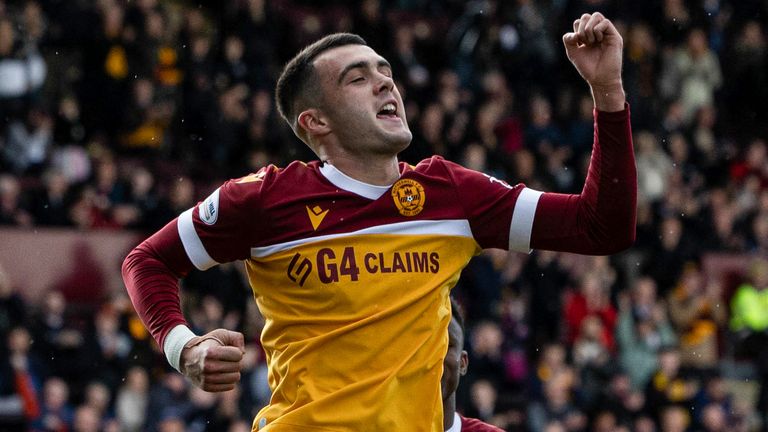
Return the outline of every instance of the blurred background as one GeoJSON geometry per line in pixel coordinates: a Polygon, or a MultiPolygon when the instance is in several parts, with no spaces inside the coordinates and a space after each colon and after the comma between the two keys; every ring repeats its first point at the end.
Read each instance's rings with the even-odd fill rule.
{"type": "Polygon", "coordinates": [[[187,1],[179,0],[0,0],[0,431],[248,431],[254,415],[269,399],[264,358],[257,338],[263,324],[237,262],[190,275],[182,283],[184,308],[193,328],[200,333],[222,326],[246,333],[247,370],[237,391],[214,395],[194,389],[170,367],[133,312],[119,277],[120,261],[135,244],[232,177],[241,177],[267,164],[315,157],[277,116],[272,91],[282,65],[302,47],[329,32],[355,31],[392,63],[415,139],[400,159],[413,163],[434,153],[508,181],[547,191],[578,192],[584,179],[593,136],[592,96],[565,56],[560,38],[582,12],[600,11],[613,20],[624,37],[624,83],[631,106],[639,181],[637,241],[631,250],[609,258],[538,252],[527,255],[488,250],[469,264],[453,293],[466,310],[470,367],[458,391],[458,410],[511,431],[744,431],[768,429],[768,108],[768,50],[766,43],[768,0],[508,0],[502,1],[400,0],[327,1],[273,0],[187,1]]]}

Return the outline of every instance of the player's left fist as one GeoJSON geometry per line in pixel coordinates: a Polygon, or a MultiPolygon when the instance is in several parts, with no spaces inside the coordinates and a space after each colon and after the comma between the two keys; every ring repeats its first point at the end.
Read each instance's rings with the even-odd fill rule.
{"type": "Polygon", "coordinates": [[[621,85],[621,75],[623,40],[613,23],[599,12],[584,14],[573,22],[573,31],[565,34],[563,40],[568,58],[574,65],[583,78],[593,87],[605,87],[617,85],[621,85]]]}
{"type": "Polygon", "coordinates": [[[232,390],[240,379],[241,362],[244,354],[244,338],[242,334],[224,329],[216,329],[202,336],[193,338],[186,344],[181,353],[180,366],[181,372],[190,379],[194,385],[206,391],[213,392],[220,392],[232,390]]]}

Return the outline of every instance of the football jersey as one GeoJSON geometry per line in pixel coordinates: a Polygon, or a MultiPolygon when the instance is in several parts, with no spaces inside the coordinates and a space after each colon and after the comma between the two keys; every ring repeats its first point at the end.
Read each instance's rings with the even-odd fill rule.
{"type": "Polygon", "coordinates": [[[503,432],[503,430],[495,426],[486,423],[478,419],[464,417],[455,412],[454,413],[454,418],[452,426],[444,432],[503,432]]]}
{"type": "Polygon", "coordinates": [[[488,424],[477,419],[460,416],[459,415],[461,424],[461,432],[503,432],[503,430],[495,426],[488,424]]]}
{"type": "Polygon", "coordinates": [[[441,381],[443,358],[447,349],[447,326],[451,317],[449,294],[469,260],[483,248],[501,248],[527,252],[539,193],[521,185],[511,186],[492,177],[462,167],[436,156],[413,166],[400,162],[401,177],[391,186],[376,186],[353,180],[326,162],[295,162],[282,169],[271,165],[252,175],[226,182],[203,202],[179,216],[178,229],[186,253],[197,268],[205,269],[222,262],[244,259],[254,298],[266,321],[261,337],[268,364],[272,401],[254,418],[254,430],[273,432],[304,430],[321,431],[442,431],[441,381]],[[434,413],[425,420],[424,411],[434,413]]]}

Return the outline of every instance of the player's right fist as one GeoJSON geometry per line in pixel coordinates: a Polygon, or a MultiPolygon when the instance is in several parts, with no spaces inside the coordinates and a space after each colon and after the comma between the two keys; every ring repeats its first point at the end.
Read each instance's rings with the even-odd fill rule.
{"type": "Polygon", "coordinates": [[[233,389],[240,378],[241,363],[244,353],[244,338],[242,334],[224,329],[216,329],[204,335],[191,339],[184,347],[181,354],[180,363],[181,372],[191,380],[193,384],[206,391],[213,392],[221,392],[233,389]]]}

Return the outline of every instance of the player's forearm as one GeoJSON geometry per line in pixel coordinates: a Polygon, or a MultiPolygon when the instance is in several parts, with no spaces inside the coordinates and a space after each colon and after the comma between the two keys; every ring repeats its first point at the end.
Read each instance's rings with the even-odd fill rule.
{"type": "Polygon", "coordinates": [[[537,207],[531,239],[531,246],[536,249],[546,249],[594,255],[606,255],[626,249],[635,241],[637,183],[628,107],[621,112],[596,112],[594,145],[588,175],[581,194],[573,195],[547,193],[542,195],[537,207]]]}
{"type": "Polygon", "coordinates": [[[186,323],[181,311],[178,286],[179,277],[189,271],[191,265],[185,256],[176,231],[176,220],[134,249],[126,258],[122,267],[122,274],[130,298],[140,318],[161,348],[164,348],[165,338],[175,326],[186,323]]]}

